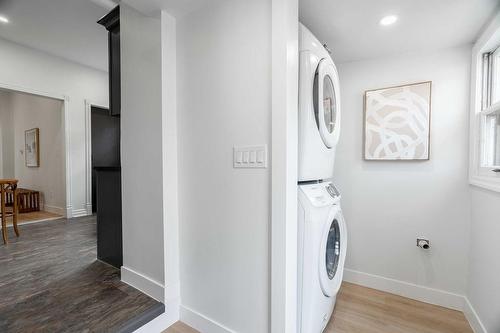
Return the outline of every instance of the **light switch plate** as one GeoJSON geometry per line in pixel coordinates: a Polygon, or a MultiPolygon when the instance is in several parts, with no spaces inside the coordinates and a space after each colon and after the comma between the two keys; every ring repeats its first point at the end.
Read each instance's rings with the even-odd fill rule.
{"type": "Polygon", "coordinates": [[[233,147],[233,168],[267,168],[267,145],[257,145],[255,146],[237,146],[233,147]]]}

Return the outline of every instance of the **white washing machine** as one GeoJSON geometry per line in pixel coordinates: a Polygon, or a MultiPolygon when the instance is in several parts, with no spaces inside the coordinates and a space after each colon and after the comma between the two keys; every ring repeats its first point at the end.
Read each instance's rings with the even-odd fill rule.
{"type": "Polygon", "coordinates": [[[347,235],[346,226],[340,206],[340,194],[333,184],[329,182],[324,182],[315,184],[299,185],[298,198],[298,233],[299,237],[298,244],[298,327],[300,333],[322,333],[332,314],[335,305],[336,297],[342,282],[347,243],[347,235]]]}
{"type": "Polygon", "coordinates": [[[337,69],[327,50],[305,26],[300,23],[299,47],[300,51],[299,56],[299,145],[298,149],[299,157],[298,172],[299,182],[332,178],[335,158],[335,148],[338,142],[340,133],[340,103],[339,80],[337,69]]]}

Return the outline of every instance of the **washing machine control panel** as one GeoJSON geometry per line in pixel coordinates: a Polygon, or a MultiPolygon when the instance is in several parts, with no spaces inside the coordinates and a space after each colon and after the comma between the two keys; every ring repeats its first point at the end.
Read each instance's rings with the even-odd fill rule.
{"type": "Polygon", "coordinates": [[[334,198],[339,197],[340,197],[340,193],[333,183],[329,183],[326,187],[327,192],[334,198]]]}
{"type": "Polygon", "coordinates": [[[301,190],[308,198],[313,206],[319,207],[324,206],[335,204],[340,200],[340,193],[336,187],[331,183],[319,183],[315,184],[300,185],[301,190]]]}

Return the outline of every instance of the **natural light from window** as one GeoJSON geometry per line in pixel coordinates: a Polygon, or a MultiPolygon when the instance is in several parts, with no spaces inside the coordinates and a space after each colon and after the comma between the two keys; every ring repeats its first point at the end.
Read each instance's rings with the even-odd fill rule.
{"type": "Polygon", "coordinates": [[[495,50],[483,54],[482,102],[481,121],[481,134],[482,150],[481,163],[483,168],[500,168],[500,47],[495,50]]]}

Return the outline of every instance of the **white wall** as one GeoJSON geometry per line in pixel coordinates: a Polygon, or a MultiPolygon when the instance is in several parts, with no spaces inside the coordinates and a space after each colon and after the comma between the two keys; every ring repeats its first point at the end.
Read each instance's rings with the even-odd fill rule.
{"type": "Polygon", "coordinates": [[[234,145],[270,144],[271,126],[271,0],[233,0],[214,5],[184,17],[178,21],[177,85],[178,91],[180,255],[181,299],[181,319],[203,332],[225,332],[223,327],[238,332],[265,332],[269,331],[270,271],[270,169],[232,169],[232,150],[234,145]]]}
{"type": "MultiPolygon", "coordinates": [[[[458,294],[465,295],[469,238],[470,204],[467,180],[468,154],[468,120],[470,45],[426,54],[403,55],[365,61],[339,64],[341,85],[342,117],[342,132],[336,159],[335,182],[339,185],[342,195],[342,204],[349,231],[349,243],[346,267],[357,272],[347,272],[346,278],[360,282],[390,286],[393,292],[411,291],[414,286],[395,283],[387,278],[458,294]],[[428,80],[432,80],[431,152],[430,161],[414,162],[367,162],[362,159],[363,95],[365,90],[428,80]],[[429,237],[432,247],[430,251],[425,252],[416,247],[416,238],[421,235],[429,237]]],[[[462,298],[419,288],[415,296],[431,301],[459,308],[462,298]]]]}
{"type": "Polygon", "coordinates": [[[500,285],[499,281],[500,271],[500,194],[490,191],[472,187],[471,194],[472,204],[471,247],[469,273],[469,283],[467,295],[469,301],[472,305],[487,332],[493,333],[500,332],[500,285]]]}
{"type": "Polygon", "coordinates": [[[10,111],[13,116],[14,151],[15,173],[13,177],[19,180],[20,187],[41,191],[43,209],[64,215],[65,199],[65,176],[64,172],[65,164],[63,114],[63,102],[58,100],[20,93],[10,93],[10,111]],[[33,128],[39,128],[40,160],[40,166],[35,168],[25,166],[25,131],[33,128]]]}
{"type": "Polygon", "coordinates": [[[15,178],[14,147],[13,113],[10,111],[11,97],[10,99],[11,94],[7,91],[0,91],[0,178],[15,178]]]}
{"type": "Polygon", "coordinates": [[[162,74],[161,51],[161,20],[144,16],[126,5],[120,7],[121,53],[121,154],[122,180],[122,197],[123,257],[122,280],[147,293],[160,301],[164,301],[164,252],[163,229],[162,126],[162,74]]]}
{"type": "Polygon", "coordinates": [[[0,86],[15,86],[52,94],[67,96],[70,119],[70,147],[71,153],[72,205],[71,209],[76,214],[86,214],[85,199],[85,106],[84,100],[88,99],[100,105],[108,105],[108,78],[107,73],[64,60],[17,44],[0,39],[0,63],[6,65],[0,67],[0,86]]]}

